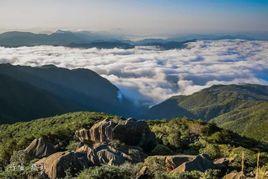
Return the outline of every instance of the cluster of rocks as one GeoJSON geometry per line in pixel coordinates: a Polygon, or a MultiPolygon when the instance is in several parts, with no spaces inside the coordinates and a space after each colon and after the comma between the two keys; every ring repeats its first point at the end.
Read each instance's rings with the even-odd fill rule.
{"type": "MultiPolygon", "coordinates": [[[[188,155],[180,154],[182,155],[162,156],[148,156],[155,161],[162,161],[167,172],[169,172],[173,174],[180,174],[184,172],[191,171],[197,171],[204,172],[210,169],[218,169],[224,172],[227,172],[225,171],[224,171],[227,167],[229,163],[229,160],[225,158],[221,158],[214,161],[211,161],[208,155],[204,154],[196,155],[198,156],[192,155],[188,155]]],[[[144,178],[142,177],[145,176],[149,175],[150,167],[150,166],[146,164],[146,161],[144,166],[139,173],[140,178],[144,178]]]]}
{"type": "Polygon", "coordinates": [[[150,130],[147,124],[142,121],[137,121],[132,119],[115,121],[111,119],[106,119],[96,123],[89,129],[84,128],[76,131],[74,136],[80,141],[80,145],[75,151],[58,151],[54,145],[44,139],[45,138],[35,139],[24,151],[33,158],[40,158],[40,160],[35,163],[35,167],[40,171],[46,174],[50,178],[61,178],[65,176],[67,171],[73,175],[86,168],[104,164],[113,165],[120,165],[126,162],[133,163],[142,162],[146,156],[144,152],[151,150],[156,143],[155,136],[150,130]]]}
{"type": "MultiPolygon", "coordinates": [[[[35,139],[24,151],[25,153],[33,158],[40,158],[34,165],[39,172],[52,179],[57,178],[65,178],[67,170],[72,175],[76,175],[80,171],[86,168],[97,166],[105,164],[112,165],[121,165],[126,162],[131,163],[136,163],[143,162],[145,158],[147,158],[146,152],[152,150],[156,145],[156,141],[154,133],[151,132],[148,125],[144,122],[131,119],[127,120],[120,120],[106,119],[96,123],[90,128],[85,128],[77,130],[74,137],[80,141],[80,145],[73,151],[63,151],[44,138],[35,139]]],[[[178,174],[188,171],[193,171],[195,170],[203,172],[207,171],[209,169],[219,169],[223,171],[227,168],[229,160],[222,158],[212,162],[206,154],[201,154],[196,156],[192,155],[153,156],[148,156],[163,161],[167,172],[178,174]]],[[[144,162],[143,166],[137,175],[137,178],[147,178],[150,166],[146,166],[146,162],[144,162]]],[[[231,173],[225,177],[230,178],[240,177],[240,173],[231,173]]]]}

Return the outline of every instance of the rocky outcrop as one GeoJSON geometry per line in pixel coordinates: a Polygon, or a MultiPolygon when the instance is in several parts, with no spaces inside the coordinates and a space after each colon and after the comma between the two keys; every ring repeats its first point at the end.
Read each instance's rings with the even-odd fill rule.
{"type": "Polygon", "coordinates": [[[54,146],[54,145],[50,143],[44,139],[42,138],[38,138],[40,139],[34,139],[28,147],[24,150],[26,154],[33,158],[42,158],[50,155],[56,152],[57,151],[54,146]]]}
{"type": "Polygon", "coordinates": [[[62,178],[66,176],[66,173],[73,175],[73,176],[79,172],[79,171],[89,167],[90,165],[85,154],[84,153],[72,152],[58,152],[51,155],[36,162],[35,165],[39,170],[44,172],[50,179],[62,178]]]}
{"type": "MultiPolygon", "coordinates": [[[[82,129],[75,132],[75,136],[79,139],[82,145],[74,152],[56,152],[54,146],[46,142],[42,139],[35,139],[32,143],[26,150],[34,156],[39,158],[41,157],[45,157],[34,164],[38,167],[37,168],[47,174],[49,178],[61,178],[65,176],[67,172],[71,174],[77,173],[81,170],[90,166],[96,166],[105,164],[112,165],[121,165],[127,162],[130,163],[135,163],[142,162],[146,156],[146,155],[143,151],[152,147],[156,140],[154,135],[150,130],[147,123],[130,119],[128,120],[120,120],[106,119],[96,123],[89,129],[82,129]]],[[[175,163],[178,161],[173,159],[175,163]]]]}
{"type": "Polygon", "coordinates": [[[167,171],[171,171],[173,170],[185,162],[190,161],[195,157],[192,155],[174,155],[172,156],[167,156],[165,159],[165,163],[167,170],[167,171]]]}
{"type": "Polygon", "coordinates": [[[197,155],[193,160],[186,162],[185,162],[172,171],[172,173],[183,173],[183,172],[196,170],[199,171],[204,172],[209,169],[213,169],[216,168],[216,167],[206,154],[200,154],[202,155],[197,155]]]}
{"type": "Polygon", "coordinates": [[[75,133],[76,138],[80,140],[78,141],[85,142],[89,142],[90,140],[90,134],[89,130],[85,129],[79,129],[81,130],[77,130],[75,133]]]}
{"type": "Polygon", "coordinates": [[[142,121],[137,121],[133,119],[129,119],[125,121],[124,122],[123,120],[121,124],[115,126],[113,130],[113,138],[118,140],[128,145],[141,147],[146,151],[148,151],[152,149],[155,145],[155,134],[150,131],[149,127],[146,122],[142,121]]]}
{"type": "Polygon", "coordinates": [[[82,142],[87,142],[98,143],[102,143],[107,142],[113,140],[112,133],[113,128],[115,127],[116,123],[109,119],[104,119],[106,120],[103,120],[94,124],[90,129],[83,129],[76,131],[75,136],[82,142]]]}
{"type": "Polygon", "coordinates": [[[169,156],[159,155],[151,156],[147,157],[144,161],[143,166],[147,166],[150,170],[152,167],[152,163],[153,163],[160,166],[158,167],[165,169],[165,171],[169,172],[172,171],[180,165],[184,163],[185,162],[193,160],[196,157],[193,155],[187,155],[179,154],[177,155],[167,155],[169,156]]]}
{"type": "Polygon", "coordinates": [[[112,165],[120,165],[126,162],[133,163],[137,163],[143,161],[146,155],[143,153],[141,149],[127,146],[121,146],[116,148],[106,144],[101,144],[99,145],[90,147],[85,145],[77,149],[76,151],[86,153],[88,159],[94,166],[97,165],[105,164],[112,165]]]}
{"type": "Polygon", "coordinates": [[[96,123],[89,129],[83,129],[76,131],[75,135],[81,142],[96,143],[106,143],[114,140],[118,140],[123,143],[127,145],[133,146],[137,146],[142,147],[145,151],[149,151],[150,150],[154,147],[155,143],[155,135],[150,131],[149,127],[146,122],[133,120],[134,119],[124,120],[114,121],[110,119],[106,119],[96,123]]]}
{"type": "Polygon", "coordinates": [[[117,125],[111,120],[104,120],[100,122],[93,125],[90,129],[90,137],[93,142],[98,143],[98,142],[101,143],[114,140],[113,139],[113,128],[117,125]]]}

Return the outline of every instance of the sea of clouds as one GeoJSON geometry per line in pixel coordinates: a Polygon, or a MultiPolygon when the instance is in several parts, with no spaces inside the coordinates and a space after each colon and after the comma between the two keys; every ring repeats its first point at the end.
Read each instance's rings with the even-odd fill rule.
{"type": "Polygon", "coordinates": [[[94,48],[88,49],[69,48],[65,47],[42,46],[30,47],[8,48],[0,47],[0,63],[7,63],[34,66],[39,66],[49,64],[53,64],[57,66],[71,69],[78,68],[84,68],[91,69],[109,80],[117,86],[122,92],[126,96],[137,102],[150,105],[160,102],[171,96],[180,94],[187,95],[216,84],[230,84],[247,83],[268,84],[268,41],[223,40],[216,41],[200,41],[188,43],[187,48],[170,50],[161,50],[154,47],[142,47],[131,49],[98,49],[94,48]]]}

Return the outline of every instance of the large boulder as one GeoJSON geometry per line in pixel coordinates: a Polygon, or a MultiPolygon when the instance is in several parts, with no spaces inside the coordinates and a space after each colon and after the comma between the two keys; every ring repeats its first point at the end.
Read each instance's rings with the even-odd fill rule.
{"type": "Polygon", "coordinates": [[[76,131],[75,136],[82,142],[86,142],[101,143],[110,141],[114,138],[112,136],[112,132],[113,128],[117,125],[112,120],[108,119],[105,119],[101,121],[96,123],[89,129],[83,129],[76,131]]]}
{"type": "Polygon", "coordinates": [[[50,155],[56,152],[58,152],[57,151],[53,144],[50,143],[43,138],[38,138],[40,139],[34,139],[26,149],[24,150],[26,154],[33,158],[42,158],[50,155]]]}
{"type": "Polygon", "coordinates": [[[80,129],[75,132],[75,134],[76,138],[78,138],[81,142],[85,143],[83,142],[91,142],[90,133],[91,132],[87,129],[83,128],[84,129],[80,129]]]}
{"type": "Polygon", "coordinates": [[[149,127],[146,122],[142,121],[137,121],[133,119],[127,119],[129,120],[122,121],[121,124],[115,126],[113,130],[113,138],[118,140],[128,145],[141,147],[146,151],[148,151],[152,149],[155,145],[155,137],[154,133],[152,133],[149,127]]]}
{"type": "Polygon", "coordinates": [[[209,159],[208,155],[204,154],[199,154],[201,155],[197,155],[193,160],[186,162],[185,162],[172,171],[172,173],[183,173],[183,172],[196,170],[199,171],[204,172],[209,169],[213,169],[216,168],[216,167],[213,162],[209,159]]]}
{"type": "Polygon", "coordinates": [[[106,119],[96,123],[89,129],[83,129],[76,131],[75,135],[81,142],[92,143],[107,143],[114,140],[117,140],[127,145],[133,146],[137,146],[142,147],[145,151],[149,151],[150,150],[155,146],[156,142],[154,133],[151,132],[147,123],[143,121],[139,121],[131,119],[127,120],[121,120],[115,121],[111,119],[106,119]]]}
{"type": "MultiPolygon", "coordinates": [[[[194,155],[189,155],[179,154],[177,155],[170,155],[164,156],[166,155],[160,155],[150,156],[146,158],[143,164],[143,166],[145,166],[147,167],[149,171],[154,171],[155,169],[156,168],[163,171],[168,172],[172,171],[180,165],[184,163],[185,162],[193,160],[195,157],[194,155]]],[[[160,172],[162,171],[157,171],[160,172]]]]}
{"type": "Polygon", "coordinates": [[[110,145],[106,144],[98,144],[100,145],[91,146],[85,145],[77,149],[76,152],[82,152],[86,154],[88,159],[94,166],[103,164],[114,165],[120,165],[126,162],[133,163],[135,163],[142,162],[146,156],[142,151],[141,149],[133,147],[126,146],[114,147],[110,145]]]}
{"type": "Polygon", "coordinates": [[[96,153],[97,155],[98,161],[100,164],[117,165],[121,165],[126,162],[126,159],[120,151],[113,151],[107,148],[108,149],[105,149],[101,150],[96,153]]]}
{"type": "Polygon", "coordinates": [[[66,175],[66,173],[70,174],[73,176],[82,170],[89,167],[90,165],[85,154],[86,153],[70,152],[58,152],[51,155],[36,162],[35,165],[38,169],[46,174],[49,178],[53,179],[60,178],[64,178],[66,175]]]}

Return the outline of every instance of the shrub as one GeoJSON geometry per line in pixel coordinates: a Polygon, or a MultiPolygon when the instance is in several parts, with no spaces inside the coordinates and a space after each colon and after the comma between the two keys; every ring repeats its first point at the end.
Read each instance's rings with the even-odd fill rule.
{"type": "Polygon", "coordinates": [[[220,170],[210,169],[208,170],[202,174],[201,179],[217,179],[221,177],[219,176],[221,172],[220,170]]]}
{"type": "Polygon", "coordinates": [[[154,156],[150,156],[146,158],[144,162],[143,166],[147,166],[150,173],[152,174],[165,172],[166,171],[165,162],[165,157],[154,156]]]}
{"type": "Polygon", "coordinates": [[[14,151],[13,154],[10,159],[10,163],[16,165],[28,165],[31,159],[29,155],[28,156],[24,150],[19,150],[21,151],[14,151]]]}
{"type": "Polygon", "coordinates": [[[153,122],[149,122],[152,132],[154,132],[160,144],[162,144],[174,150],[180,151],[180,152],[188,148],[191,143],[196,139],[196,134],[194,134],[198,131],[192,131],[193,127],[190,126],[197,122],[194,122],[183,119],[176,119],[168,121],[153,122]]]}
{"type": "Polygon", "coordinates": [[[202,172],[196,171],[191,171],[189,172],[185,172],[179,175],[178,178],[179,179],[200,179],[203,174],[202,172]]]}
{"type": "Polygon", "coordinates": [[[66,147],[66,148],[68,151],[72,151],[76,150],[78,146],[78,142],[77,142],[73,140],[72,139],[66,147]]]}
{"type": "Polygon", "coordinates": [[[8,164],[10,165],[6,166],[5,171],[1,172],[0,173],[0,178],[11,179],[16,179],[29,178],[30,176],[34,176],[41,179],[43,177],[39,175],[38,171],[34,168],[33,169],[32,164],[27,165],[27,166],[22,165],[8,164]]]}
{"type": "Polygon", "coordinates": [[[216,159],[214,158],[220,157],[221,153],[220,152],[219,146],[214,144],[207,144],[206,147],[200,150],[201,153],[205,153],[208,154],[211,159],[216,159]]]}
{"type": "Polygon", "coordinates": [[[89,179],[87,178],[94,179],[130,179],[135,178],[135,172],[129,167],[115,166],[111,166],[106,165],[97,167],[87,169],[83,171],[79,174],[78,179],[89,179]]]}
{"type": "Polygon", "coordinates": [[[220,132],[216,132],[212,134],[212,135],[208,137],[208,141],[214,143],[223,143],[224,139],[225,140],[223,135],[222,132],[218,131],[220,132]]]}
{"type": "Polygon", "coordinates": [[[244,162],[246,173],[253,171],[256,166],[257,157],[256,153],[248,149],[246,149],[242,147],[238,147],[234,149],[233,149],[230,154],[230,158],[232,158],[235,160],[232,163],[233,166],[239,170],[241,169],[242,153],[244,153],[244,162]]]}

